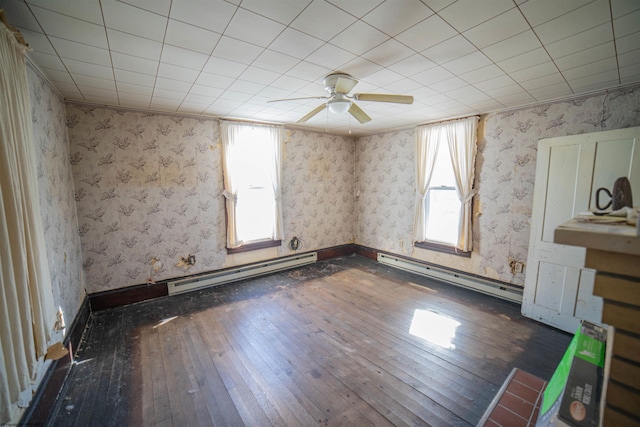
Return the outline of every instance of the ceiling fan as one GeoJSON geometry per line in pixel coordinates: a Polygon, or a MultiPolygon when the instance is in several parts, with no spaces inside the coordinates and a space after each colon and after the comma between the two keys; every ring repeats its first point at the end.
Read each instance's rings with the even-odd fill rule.
{"type": "Polygon", "coordinates": [[[306,99],[328,99],[326,103],[320,105],[298,120],[297,123],[302,123],[306,122],[326,108],[330,111],[336,114],[340,114],[348,112],[361,123],[366,123],[372,119],[353,101],[365,101],[410,104],[413,104],[413,97],[405,95],[362,93],[358,93],[351,95],[347,95],[359,81],[348,74],[342,73],[333,73],[326,76],[323,81],[328,96],[324,96],[293,98],[272,100],[267,102],[273,102],[288,101],[306,99]]]}

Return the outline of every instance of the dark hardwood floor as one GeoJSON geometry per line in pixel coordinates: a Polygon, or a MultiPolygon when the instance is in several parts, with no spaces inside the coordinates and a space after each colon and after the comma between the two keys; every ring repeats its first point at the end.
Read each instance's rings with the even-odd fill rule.
{"type": "Polygon", "coordinates": [[[513,366],[548,380],[569,343],[571,336],[522,317],[518,305],[380,265],[372,260],[354,255],[250,280],[94,313],[73,367],[50,420],[50,425],[63,426],[109,425],[114,426],[174,426],[245,425],[249,426],[376,425],[422,425],[463,426],[476,425],[513,366]],[[433,332],[451,332],[450,337],[431,337],[433,332]]]}

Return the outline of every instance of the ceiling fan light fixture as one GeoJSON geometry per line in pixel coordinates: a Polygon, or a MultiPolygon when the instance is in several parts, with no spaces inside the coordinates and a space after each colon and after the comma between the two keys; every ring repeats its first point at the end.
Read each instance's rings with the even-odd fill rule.
{"type": "Polygon", "coordinates": [[[347,112],[351,106],[351,101],[342,97],[341,99],[333,99],[327,102],[327,106],[330,111],[335,114],[342,114],[347,112]]]}

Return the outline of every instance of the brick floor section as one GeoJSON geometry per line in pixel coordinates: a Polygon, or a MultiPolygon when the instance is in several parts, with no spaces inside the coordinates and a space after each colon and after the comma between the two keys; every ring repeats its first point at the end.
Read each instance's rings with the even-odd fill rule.
{"type": "Polygon", "coordinates": [[[531,427],[535,426],[539,410],[542,403],[542,395],[547,383],[547,382],[531,374],[514,367],[505,381],[491,404],[478,424],[478,427],[484,426],[489,427],[531,427]]]}

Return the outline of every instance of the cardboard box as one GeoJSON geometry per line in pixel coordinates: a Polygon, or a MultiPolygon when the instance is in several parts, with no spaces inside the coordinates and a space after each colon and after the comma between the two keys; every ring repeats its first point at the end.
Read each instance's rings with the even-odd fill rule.
{"type": "Polygon", "coordinates": [[[603,374],[606,350],[607,328],[583,320],[543,394],[543,401],[536,426],[542,427],[561,426],[586,427],[594,427],[599,425],[603,384],[603,374]]]}

